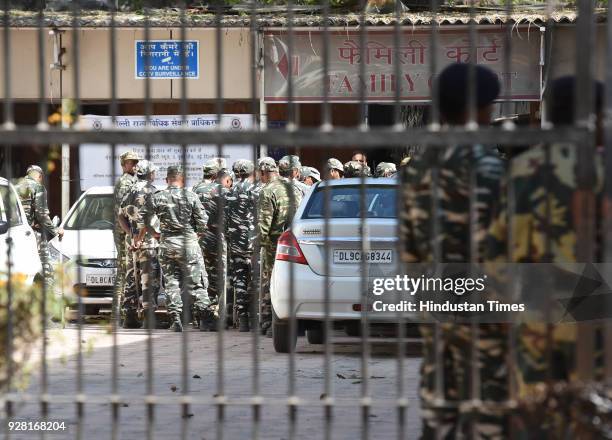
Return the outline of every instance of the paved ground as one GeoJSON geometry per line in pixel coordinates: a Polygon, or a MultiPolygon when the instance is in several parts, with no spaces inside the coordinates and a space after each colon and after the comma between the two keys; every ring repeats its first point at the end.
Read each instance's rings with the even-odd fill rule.
{"type": "MultiPolygon", "coordinates": [[[[256,438],[269,439],[289,439],[291,426],[286,405],[289,382],[289,356],[274,353],[270,339],[261,338],[258,351],[260,359],[260,394],[264,399],[259,427],[254,422],[252,406],[244,405],[253,394],[253,336],[231,330],[225,334],[222,353],[224,358],[223,379],[224,394],[232,404],[225,410],[225,423],[217,421],[217,409],[209,403],[219,393],[218,370],[218,334],[191,332],[187,333],[188,353],[187,395],[201,402],[190,405],[187,417],[183,417],[177,401],[186,390],[182,380],[183,365],[181,359],[183,335],[155,330],[151,340],[153,348],[153,393],[159,397],[153,416],[153,439],[181,439],[181,429],[187,429],[187,439],[239,439],[256,438]]],[[[87,395],[82,422],[79,426],[75,403],[60,402],[78,392],[78,333],[76,328],[53,330],[49,338],[48,358],[49,392],[53,397],[50,406],[51,418],[68,420],[68,430],[64,433],[47,435],[51,439],[77,438],[79,427],[85,439],[111,439],[112,417],[108,397],[111,392],[112,362],[112,337],[104,327],[84,326],[81,339],[82,355],[82,392],[87,395]]],[[[149,425],[143,396],[147,394],[147,333],[142,330],[120,330],[117,336],[119,357],[118,365],[118,389],[123,402],[119,408],[118,439],[145,439],[149,425]]],[[[332,366],[332,393],[338,405],[334,407],[330,439],[356,439],[365,428],[358,405],[364,383],[362,372],[360,340],[335,333],[332,366]]],[[[373,407],[367,419],[371,438],[382,439],[398,438],[398,411],[394,407],[398,392],[398,378],[397,343],[392,339],[373,338],[372,355],[367,364],[369,394],[373,400],[373,407]]],[[[324,365],[323,346],[308,344],[305,338],[300,338],[295,357],[295,394],[307,404],[297,409],[294,438],[320,439],[325,437],[325,425],[321,403],[324,392],[324,365]]],[[[404,358],[404,396],[411,403],[406,413],[405,439],[417,439],[420,431],[419,406],[417,391],[420,360],[412,342],[407,349],[413,352],[404,358]]],[[[16,408],[16,418],[40,419],[40,404],[20,403],[16,408]]],[[[36,367],[27,392],[35,394],[40,393],[40,368],[36,367]]],[[[15,439],[41,438],[32,434],[9,436],[15,439]]]]}

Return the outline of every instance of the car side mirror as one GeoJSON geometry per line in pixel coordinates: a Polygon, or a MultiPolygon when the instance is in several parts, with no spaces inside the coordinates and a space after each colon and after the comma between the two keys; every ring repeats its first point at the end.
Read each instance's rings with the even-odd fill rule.
{"type": "Polygon", "coordinates": [[[52,223],[54,227],[58,227],[59,226],[61,222],[59,217],[58,216],[54,216],[52,220],[52,223]]]}
{"type": "Polygon", "coordinates": [[[7,233],[9,228],[9,223],[5,221],[0,221],[0,235],[7,233]]]}

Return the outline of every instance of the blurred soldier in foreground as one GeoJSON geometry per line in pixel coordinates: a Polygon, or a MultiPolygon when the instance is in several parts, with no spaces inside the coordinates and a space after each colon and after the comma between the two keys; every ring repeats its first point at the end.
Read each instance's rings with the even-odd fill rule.
{"type": "Polygon", "coordinates": [[[358,177],[364,176],[367,177],[371,176],[371,171],[369,167],[365,164],[361,162],[355,161],[350,161],[344,164],[345,178],[358,177]]]}
{"type": "Polygon", "coordinates": [[[184,173],[181,167],[171,165],[167,170],[167,188],[154,193],[147,198],[145,212],[145,223],[149,233],[155,236],[156,216],[159,222],[159,258],[168,301],[167,307],[171,320],[171,330],[178,332],[183,330],[181,315],[183,307],[181,292],[184,289],[193,301],[194,320],[199,320],[200,331],[205,331],[216,326],[214,315],[207,292],[208,280],[198,239],[206,231],[208,219],[200,202],[196,195],[184,187],[184,173]]]}
{"type": "Polygon", "coordinates": [[[334,158],[330,158],[326,163],[325,170],[325,180],[333,180],[342,178],[344,175],[344,167],[342,163],[338,159],[334,158]]]}
{"type": "Polygon", "coordinates": [[[254,184],[254,165],[250,160],[240,159],[233,164],[233,170],[237,179],[228,198],[228,233],[230,258],[229,263],[229,271],[234,292],[234,298],[239,320],[239,332],[246,332],[250,330],[252,318],[254,313],[252,301],[252,267],[253,247],[255,236],[255,218],[257,206],[257,200],[260,188],[254,184]]]}
{"type": "MultiPolygon", "coordinates": [[[[122,305],[122,312],[124,316],[123,328],[136,328],[140,326],[138,318],[139,300],[141,300],[145,323],[148,318],[148,309],[155,306],[160,289],[160,282],[161,276],[158,255],[158,243],[151,232],[147,231],[144,221],[145,215],[145,200],[158,189],[153,184],[157,167],[147,160],[140,160],[136,167],[136,173],[138,180],[126,193],[122,202],[122,212],[121,221],[125,221],[130,232],[127,239],[128,247],[128,265],[126,277],[126,287],[122,305]]],[[[156,216],[153,220],[153,229],[159,234],[159,221],[156,216]]]]}
{"type": "Polygon", "coordinates": [[[298,156],[294,155],[289,155],[281,158],[278,163],[279,172],[281,176],[291,182],[300,192],[302,196],[305,194],[309,187],[300,181],[300,176],[301,164],[298,156]]]}
{"type": "Polygon", "coordinates": [[[123,172],[116,183],[114,189],[115,222],[114,229],[114,239],[117,252],[117,267],[113,303],[113,314],[117,313],[117,309],[121,303],[126,283],[127,261],[127,252],[126,237],[129,232],[119,218],[121,214],[121,203],[127,191],[137,180],[135,173],[135,167],[139,160],[138,155],[132,151],[128,151],[120,154],[120,161],[123,172]]]}
{"type": "Polygon", "coordinates": [[[390,177],[396,173],[397,171],[396,167],[394,163],[384,162],[382,162],[377,165],[375,172],[375,177],[390,177]]]}
{"type": "Polygon", "coordinates": [[[303,180],[303,183],[308,186],[311,186],[320,181],[321,181],[320,173],[316,168],[304,166],[301,171],[301,175],[303,180]]]}
{"type": "MultiPolygon", "coordinates": [[[[231,180],[227,169],[218,167],[226,162],[222,159],[211,159],[203,165],[204,180],[193,187],[193,191],[202,203],[208,219],[208,224],[206,230],[200,237],[199,241],[208,275],[208,295],[219,315],[219,306],[225,306],[225,297],[227,262],[227,244],[225,240],[226,235],[227,215],[226,198],[228,194],[228,186],[231,180]]],[[[216,331],[217,327],[200,329],[204,331],[216,331]]]]}
{"type": "Polygon", "coordinates": [[[296,186],[278,176],[278,168],[273,158],[262,158],[258,164],[261,172],[261,179],[266,184],[260,192],[258,204],[258,218],[257,231],[262,253],[261,317],[261,332],[272,338],[272,315],[270,295],[270,279],[274,263],[278,239],[282,233],[290,227],[294,215],[302,199],[302,195],[296,186]]]}
{"type": "MultiPolygon", "coordinates": [[[[484,260],[485,238],[499,195],[499,181],[503,173],[503,164],[494,149],[480,145],[472,146],[450,146],[444,149],[427,148],[417,153],[404,174],[404,211],[401,218],[406,248],[402,259],[408,263],[465,263],[484,260]],[[470,190],[476,197],[474,226],[470,221],[470,190]],[[432,206],[435,199],[437,218],[431,219],[432,206]],[[437,174],[437,186],[432,185],[434,170],[437,174]],[[438,243],[439,254],[435,253],[432,243],[438,243]],[[438,234],[434,236],[433,222],[438,226],[438,234]],[[475,236],[471,235],[471,228],[475,228],[475,236]],[[473,248],[477,255],[470,254],[473,248]]],[[[433,329],[431,325],[420,325],[424,346],[420,391],[423,411],[423,439],[483,438],[500,440],[508,438],[507,421],[503,410],[481,409],[473,424],[474,431],[470,431],[469,425],[459,411],[459,404],[471,400],[470,377],[471,368],[479,368],[480,392],[475,398],[484,401],[500,402],[507,398],[506,355],[506,334],[504,324],[478,324],[477,366],[471,364],[471,339],[475,337],[469,324],[440,323],[442,363],[437,366],[433,329]],[[436,408],[436,368],[442,368],[442,398],[456,406],[436,408]]],[[[468,64],[452,64],[440,73],[438,95],[441,118],[445,124],[462,126],[467,123],[469,113],[467,96],[469,71],[468,64]]],[[[475,66],[477,122],[482,125],[490,124],[493,103],[499,93],[500,87],[496,74],[483,66],[475,66]]]]}
{"type": "MultiPolygon", "coordinates": [[[[60,240],[63,236],[64,232],[62,228],[56,228],[49,216],[49,212],[47,202],[47,194],[46,189],[43,184],[43,171],[38,165],[30,165],[27,170],[25,177],[19,180],[15,187],[24,209],[27,221],[35,232],[37,241],[39,257],[42,265],[46,288],[48,293],[52,289],[54,279],[53,268],[51,267],[48,243],[54,236],[59,235],[60,240]]],[[[11,217],[19,213],[10,213],[11,217]]],[[[9,218],[8,212],[6,217],[9,218]]]]}
{"type": "MultiPolygon", "coordinates": [[[[604,180],[603,164],[604,158],[602,149],[586,156],[586,175],[580,175],[578,164],[581,144],[535,145],[510,157],[509,170],[502,186],[502,208],[491,224],[489,238],[489,258],[496,262],[559,263],[562,274],[563,263],[585,262],[580,256],[579,228],[591,221],[594,232],[592,240],[601,235],[599,210],[604,180]],[[509,219],[507,197],[510,188],[513,195],[513,216],[509,219]],[[513,243],[508,243],[508,237],[512,237],[513,243]]],[[[547,325],[544,316],[541,323],[529,322],[519,325],[517,343],[519,396],[531,398],[547,384],[553,385],[547,389],[549,397],[560,384],[576,381],[576,345],[577,329],[580,324],[570,323],[547,325]],[[539,341],[547,341],[550,332],[550,345],[539,341]]],[[[524,438],[583,438],[580,434],[574,431],[577,413],[568,408],[560,407],[553,411],[545,411],[524,428],[524,438]]],[[[547,110],[550,121],[556,127],[574,124],[576,81],[574,77],[563,77],[552,81],[547,110]]],[[[597,118],[596,146],[603,145],[602,127],[604,87],[601,83],[595,83],[595,107],[597,118]]],[[[595,360],[595,379],[600,380],[602,360],[598,355],[595,360]]],[[[594,341],[604,341],[604,336],[595,334],[593,343],[596,351],[603,347],[594,341]]],[[[603,261],[602,254],[592,256],[594,261],[603,261]]]]}

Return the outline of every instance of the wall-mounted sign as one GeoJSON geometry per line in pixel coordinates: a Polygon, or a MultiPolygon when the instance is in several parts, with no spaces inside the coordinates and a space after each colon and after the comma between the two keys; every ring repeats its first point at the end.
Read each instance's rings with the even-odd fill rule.
{"type": "MultiPolygon", "coordinates": [[[[290,63],[287,32],[272,30],[266,32],[264,41],[265,61],[264,88],[265,100],[269,102],[288,102],[288,82],[291,77],[293,100],[297,102],[322,102],[325,86],[330,102],[354,102],[359,100],[362,90],[367,102],[386,102],[393,101],[398,87],[401,101],[426,102],[430,100],[431,86],[430,63],[432,56],[436,57],[438,71],[450,63],[468,62],[470,57],[469,32],[466,28],[440,29],[437,50],[433,54],[430,44],[431,32],[429,28],[411,28],[402,32],[399,47],[395,47],[393,30],[368,30],[365,40],[365,46],[361,47],[359,32],[353,30],[331,31],[329,35],[329,71],[324,76],[323,65],[323,32],[315,30],[295,32],[290,63]],[[397,62],[400,68],[400,75],[396,78],[395,66],[397,62]],[[365,72],[362,78],[362,67],[365,72]]],[[[520,27],[513,33],[510,71],[505,71],[504,65],[505,47],[505,27],[478,27],[474,62],[487,66],[497,73],[502,84],[502,94],[508,89],[508,96],[500,96],[500,99],[523,100],[540,100],[540,32],[532,32],[520,27]]]]}
{"type": "Polygon", "coordinates": [[[172,79],[185,77],[191,79],[199,79],[199,41],[195,40],[151,40],[147,41],[143,40],[135,40],[135,75],[136,79],[143,79],[147,77],[153,79],[172,79]]]}
{"type": "MultiPolygon", "coordinates": [[[[79,154],[80,185],[83,191],[93,186],[113,185],[113,167],[115,179],[122,173],[118,158],[121,153],[129,150],[134,151],[141,157],[150,159],[160,169],[156,174],[155,185],[161,188],[165,186],[166,171],[168,166],[186,164],[186,184],[191,187],[202,179],[202,166],[207,160],[219,156],[218,145],[187,145],[184,150],[181,145],[172,145],[152,144],[147,151],[146,145],[130,144],[116,144],[114,159],[111,146],[104,144],[81,144],[79,154]]],[[[248,130],[252,128],[253,118],[248,114],[223,114],[219,122],[216,115],[196,114],[187,116],[184,121],[180,115],[152,115],[148,121],[144,116],[117,116],[113,124],[111,116],[83,115],[80,119],[80,128],[99,131],[105,129],[144,130],[146,126],[152,129],[179,130],[186,128],[191,131],[198,130],[203,131],[216,129],[220,125],[223,130],[248,130]]],[[[221,156],[225,158],[229,168],[237,159],[246,159],[253,160],[253,149],[251,145],[223,145],[221,156]]]]}

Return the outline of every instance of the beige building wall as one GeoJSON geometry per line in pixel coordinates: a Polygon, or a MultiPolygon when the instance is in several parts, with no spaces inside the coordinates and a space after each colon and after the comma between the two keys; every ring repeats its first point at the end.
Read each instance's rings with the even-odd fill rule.
{"type": "MultiPolygon", "coordinates": [[[[10,36],[10,75],[11,85],[10,96],[17,100],[30,100],[39,98],[39,88],[40,68],[38,64],[38,31],[34,29],[12,29],[10,36]]],[[[44,29],[44,47],[45,55],[42,70],[45,82],[45,97],[48,101],[59,102],[60,92],[60,72],[56,70],[51,70],[49,66],[53,61],[53,36],[49,35],[48,29],[44,29]]],[[[0,98],[5,98],[4,53],[0,50],[0,98]]],[[[4,33],[0,33],[0,48],[4,46],[4,33]]]]}
{"type": "MultiPolygon", "coordinates": [[[[110,96],[110,69],[111,63],[109,30],[85,29],[80,31],[80,94],[82,99],[97,100],[108,100],[110,96]]],[[[223,45],[223,99],[246,99],[250,97],[250,38],[248,29],[227,29],[222,31],[223,45]]],[[[118,99],[145,99],[145,79],[135,79],[135,41],[144,39],[144,31],[140,29],[118,29],[116,33],[117,37],[117,54],[116,67],[118,99]]],[[[199,79],[187,79],[187,91],[189,99],[216,99],[216,74],[215,29],[187,29],[187,40],[199,40],[199,79]]],[[[151,99],[181,99],[181,79],[150,79],[151,99]]],[[[74,98],[74,74],[73,61],[74,53],[71,35],[68,31],[65,36],[67,52],[66,61],[67,68],[62,79],[64,97],[74,98]]],[[[180,39],[180,29],[150,29],[149,39],[180,39]]]]}

